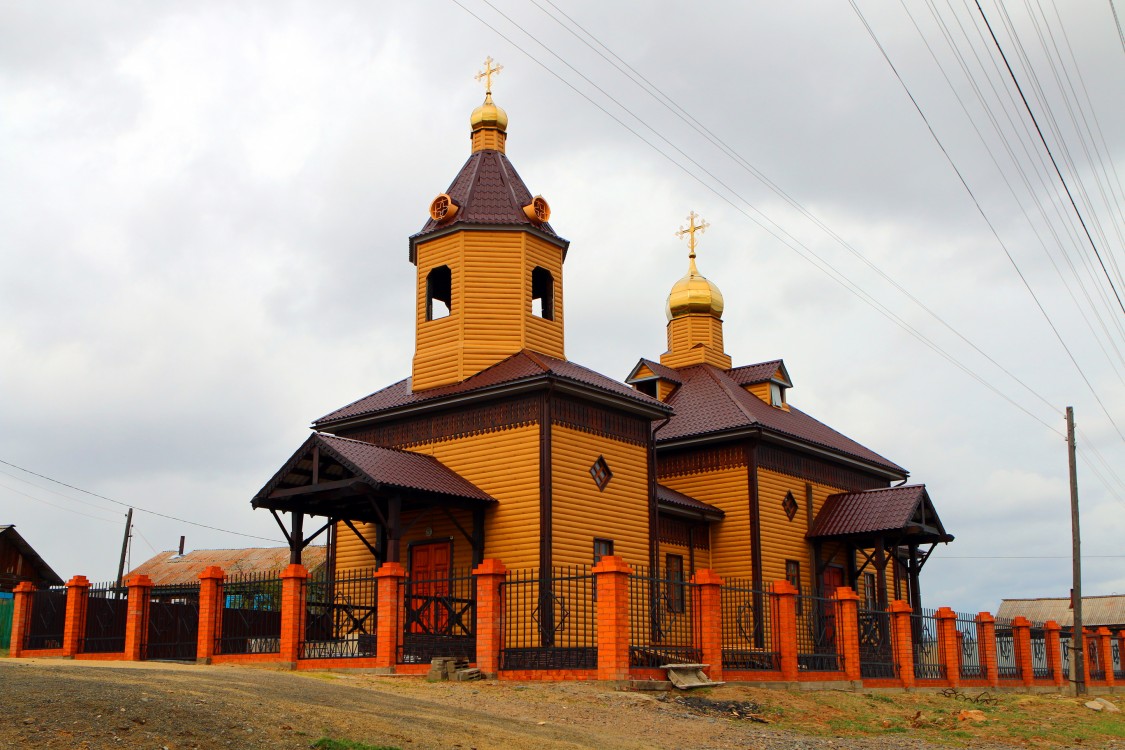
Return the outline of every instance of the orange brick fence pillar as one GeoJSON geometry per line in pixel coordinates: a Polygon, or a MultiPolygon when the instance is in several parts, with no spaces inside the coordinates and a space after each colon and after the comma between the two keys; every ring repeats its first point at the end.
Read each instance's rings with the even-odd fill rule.
{"type": "Polygon", "coordinates": [[[846,679],[852,681],[862,681],[859,646],[858,595],[851,587],[838,587],[834,593],[837,604],[836,627],[837,650],[843,661],[843,669],[846,679]]]}
{"type": "Polygon", "coordinates": [[[956,614],[950,607],[941,607],[936,611],[937,631],[939,646],[939,652],[947,679],[951,687],[958,687],[960,683],[960,673],[962,646],[962,641],[956,625],[956,614]]]}
{"type": "Polygon", "coordinates": [[[774,582],[773,593],[775,599],[773,628],[782,679],[786,681],[796,681],[798,677],[798,657],[796,603],[796,588],[786,580],[774,582]]]}
{"type": "Polygon", "coordinates": [[[706,671],[710,680],[718,682],[723,680],[723,656],[722,652],[723,642],[721,597],[722,579],[712,569],[701,569],[696,572],[692,580],[696,597],[695,607],[698,614],[699,640],[703,662],[709,665],[706,671]]]}
{"type": "Polygon", "coordinates": [[[223,605],[221,585],[225,574],[220,566],[208,566],[200,575],[199,618],[196,657],[197,662],[209,664],[215,652],[216,643],[221,634],[223,605]]]}
{"type": "Polygon", "coordinates": [[[484,559],[473,571],[476,581],[476,658],[477,668],[488,677],[494,677],[499,670],[503,631],[501,591],[501,585],[505,579],[507,570],[503,563],[496,559],[484,559]]]}
{"type": "Polygon", "coordinates": [[[1031,650],[1031,635],[1030,621],[1021,615],[1012,619],[1013,643],[1015,651],[1015,656],[1022,683],[1026,686],[1032,686],[1034,677],[1033,664],[1033,656],[1031,650]]]}
{"type": "Polygon", "coordinates": [[[305,582],[308,577],[308,571],[303,565],[292,563],[281,574],[282,590],[279,661],[295,669],[299,657],[300,643],[303,636],[306,616],[305,607],[305,582]]]}
{"type": "Polygon", "coordinates": [[[128,589],[124,660],[138,661],[143,658],[143,648],[147,635],[149,607],[151,593],[153,586],[152,580],[147,575],[134,575],[125,582],[128,589]]]}
{"type": "Polygon", "coordinates": [[[913,611],[909,603],[901,600],[893,600],[889,606],[889,611],[892,622],[893,644],[894,657],[902,684],[904,688],[912,688],[915,682],[913,643],[911,615],[913,611]]]}
{"type": "Polygon", "coordinates": [[[14,588],[13,617],[9,651],[10,657],[20,657],[24,649],[24,642],[27,634],[26,629],[30,618],[32,603],[32,596],[36,589],[34,585],[27,581],[22,581],[14,588]]]}
{"type": "Polygon", "coordinates": [[[1112,636],[1110,631],[1103,626],[1098,628],[1094,637],[1098,638],[1099,642],[1099,651],[1098,655],[1101,660],[1105,676],[1106,685],[1111,686],[1115,685],[1115,679],[1112,652],[1112,636]]]}
{"type": "Polygon", "coordinates": [[[1068,676],[1063,673],[1062,669],[1060,625],[1056,621],[1050,620],[1044,624],[1046,657],[1050,678],[1054,685],[1061,687],[1066,684],[1068,676]]]}
{"type": "Polygon", "coordinates": [[[598,680],[619,681],[627,679],[629,674],[629,650],[631,635],[629,619],[629,590],[628,583],[631,569],[620,556],[604,556],[593,569],[597,594],[597,616],[598,680]]]}
{"type": "Polygon", "coordinates": [[[66,606],[62,647],[64,657],[73,658],[79,651],[81,642],[84,638],[86,615],[90,583],[85,576],[77,575],[66,583],[67,591],[66,606]]]}
{"type": "Polygon", "coordinates": [[[995,619],[989,612],[980,612],[977,617],[979,657],[986,681],[992,687],[998,687],[999,681],[995,635],[995,619]]]}
{"type": "Polygon", "coordinates": [[[397,653],[404,617],[404,601],[403,582],[407,576],[405,568],[398,562],[384,562],[375,574],[378,590],[377,633],[376,664],[378,668],[392,670],[397,662],[397,653]]]}

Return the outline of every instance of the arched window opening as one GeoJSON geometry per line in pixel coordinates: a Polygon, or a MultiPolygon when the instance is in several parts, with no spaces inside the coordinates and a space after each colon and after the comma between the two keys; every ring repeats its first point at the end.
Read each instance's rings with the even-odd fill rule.
{"type": "Polygon", "coordinates": [[[535,267],[532,272],[532,315],[549,320],[554,320],[553,287],[553,277],[549,271],[541,267],[535,267]]]}
{"type": "Polygon", "coordinates": [[[426,320],[435,320],[449,316],[451,312],[451,272],[449,266],[440,266],[432,269],[427,276],[426,287],[426,320]]]}

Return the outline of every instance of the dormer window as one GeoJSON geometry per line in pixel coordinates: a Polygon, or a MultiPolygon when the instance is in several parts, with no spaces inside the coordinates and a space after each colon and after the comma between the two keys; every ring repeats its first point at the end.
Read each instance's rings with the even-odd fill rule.
{"type": "Polygon", "coordinates": [[[783,408],[786,404],[785,399],[785,389],[779,384],[775,382],[771,382],[769,385],[771,406],[779,408],[783,408]]]}
{"type": "Polygon", "coordinates": [[[535,267],[532,272],[532,291],[531,310],[533,315],[548,320],[554,320],[553,309],[553,276],[547,269],[540,267],[535,267]]]}
{"type": "Polygon", "coordinates": [[[427,276],[426,285],[426,320],[430,321],[448,317],[451,312],[451,269],[447,266],[440,266],[432,269],[427,276]]]}

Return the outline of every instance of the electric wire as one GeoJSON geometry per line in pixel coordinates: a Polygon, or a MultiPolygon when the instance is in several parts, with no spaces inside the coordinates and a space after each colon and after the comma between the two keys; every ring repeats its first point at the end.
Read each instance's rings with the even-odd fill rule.
{"type": "Polygon", "coordinates": [[[24,492],[1,482],[0,487],[21,496],[48,506],[84,517],[109,523],[118,524],[117,520],[108,519],[51,502],[24,492]]]}
{"type": "Polygon", "coordinates": [[[1125,34],[1122,29],[1122,25],[1115,6],[1113,0],[1106,0],[1109,4],[1123,52],[1125,52],[1125,34]]]}

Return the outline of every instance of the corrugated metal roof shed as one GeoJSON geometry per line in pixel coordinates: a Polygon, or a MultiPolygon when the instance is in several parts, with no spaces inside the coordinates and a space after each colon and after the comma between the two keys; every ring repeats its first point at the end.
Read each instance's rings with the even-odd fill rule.
{"type": "MultiPolygon", "coordinates": [[[[1022,616],[1034,622],[1044,622],[1052,620],[1065,627],[1073,626],[1073,610],[1070,605],[1070,597],[1056,598],[1004,599],[1001,603],[996,617],[1011,618],[1022,616]]],[[[1083,621],[1084,627],[1104,627],[1125,628],[1125,595],[1082,597],[1083,621]]]]}
{"type": "MultiPolygon", "coordinates": [[[[283,571],[289,564],[290,551],[288,547],[196,550],[179,555],[173,550],[161,552],[132,570],[126,577],[136,574],[147,575],[157,585],[196,583],[204,569],[213,565],[222,568],[227,575],[277,573],[283,571]]],[[[308,546],[302,552],[303,565],[311,572],[323,566],[326,560],[326,546],[308,546]]]]}

